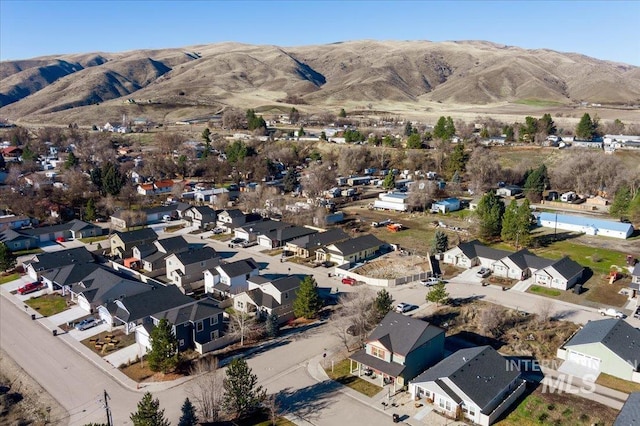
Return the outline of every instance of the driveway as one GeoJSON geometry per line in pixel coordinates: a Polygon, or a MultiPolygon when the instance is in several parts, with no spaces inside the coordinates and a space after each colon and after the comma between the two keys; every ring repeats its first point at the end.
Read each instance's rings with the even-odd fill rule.
{"type": "Polygon", "coordinates": [[[588,365],[584,365],[574,362],[566,360],[562,364],[558,369],[558,372],[570,375],[579,378],[583,380],[587,380],[592,381],[596,379],[600,373],[600,370],[596,368],[592,368],[588,365]]]}
{"type": "Polygon", "coordinates": [[[101,332],[108,331],[111,329],[107,323],[101,322],[100,324],[94,327],[84,330],[77,330],[74,328],[69,330],[68,334],[76,340],[81,341],[96,335],[100,334],[101,332]]]}
{"type": "Polygon", "coordinates": [[[52,324],[57,325],[61,325],[69,323],[89,315],[87,311],[76,305],[73,306],[73,307],[57,314],[48,317],[48,319],[52,324]]]}
{"type": "Polygon", "coordinates": [[[103,359],[113,365],[117,367],[130,361],[134,361],[137,357],[141,357],[142,355],[146,353],[146,349],[137,343],[135,343],[124,348],[106,355],[103,359]]]}
{"type": "Polygon", "coordinates": [[[477,266],[467,270],[465,270],[457,276],[451,279],[450,282],[459,283],[461,282],[469,284],[481,284],[482,278],[477,276],[476,273],[480,270],[481,266],[477,266]]]}

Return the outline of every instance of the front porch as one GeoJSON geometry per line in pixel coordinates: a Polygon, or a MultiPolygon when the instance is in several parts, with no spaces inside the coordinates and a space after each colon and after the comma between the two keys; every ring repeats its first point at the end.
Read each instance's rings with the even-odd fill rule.
{"type": "Polygon", "coordinates": [[[349,358],[350,366],[350,374],[383,388],[389,386],[390,392],[395,393],[405,385],[403,379],[400,375],[404,369],[404,366],[396,363],[390,363],[367,354],[362,350],[354,354],[349,358]]]}

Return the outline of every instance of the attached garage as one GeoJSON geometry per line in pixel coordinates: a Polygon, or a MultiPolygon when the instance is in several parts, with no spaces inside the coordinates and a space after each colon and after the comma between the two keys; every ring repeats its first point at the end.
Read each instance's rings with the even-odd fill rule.
{"type": "Polygon", "coordinates": [[[600,370],[601,359],[597,357],[588,355],[570,350],[569,349],[567,356],[567,361],[577,364],[587,369],[592,370],[600,370]]]}

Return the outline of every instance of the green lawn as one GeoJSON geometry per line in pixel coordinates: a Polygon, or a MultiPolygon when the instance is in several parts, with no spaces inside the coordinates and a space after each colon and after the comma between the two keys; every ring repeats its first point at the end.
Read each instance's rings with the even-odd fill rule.
{"type": "Polygon", "coordinates": [[[593,270],[594,274],[608,274],[611,266],[612,265],[622,266],[626,265],[626,254],[622,252],[577,244],[568,240],[554,242],[547,247],[532,250],[538,255],[554,259],[558,259],[566,255],[583,266],[588,267],[593,270]]]}
{"type": "Polygon", "coordinates": [[[5,283],[13,281],[21,277],[19,273],[12,273],[14,274],[4,275],[0,276],[0,284],[5,284],[5,283]]]}
{"type": "Polygon", "coordinates": [[[363,394],[367,396],[372,397],[381,391],[381,387],[373,384],[350,373],[350,359],[346,359],[334,364],[333,371],[331,367],[326,368],[325,370],[329,377],[334,380],[363,394]]]}
{"type": "Polygon", "coordinates": [[[565,105],[561,102],[553,101],[531,98],[527,99],[523,99],[515,101],[514,103],[519,104],[531,106],[542,107],[554,106],[558,106],[565,105]]]}
{"type": "Polygon", "coordinates": [[[106,240],[110,237],[107,235],[103,236],[100,236],[78,239],[82,242],[86,244],[89,244],[100,241],[106,240]]]}
{"type": "Polygon", "coordinates": [[[554,297],[560,296],[562,293],[560,290],[552,289],[535,285],[532,285],[529,289],[528,291],[532,293],[537,294],[554,297]]]}
{"type": "Polygon", "coordinates": [[[46,317],[59,313],[67,309],[67,304],[65,298],[57,294],[48,294],[38,297],[29,299],[25,301],[25,305],[26,304],[38,312],[42,315],[46,317]]]}
{"type": "Polygon", "coordinates": [[[40,248],[33,248],[31,249],[30,249],[18,251],[13,252],[13,253],[16,257],[21,256],[32,254],[37,254],[45,252],[40,248]]]}

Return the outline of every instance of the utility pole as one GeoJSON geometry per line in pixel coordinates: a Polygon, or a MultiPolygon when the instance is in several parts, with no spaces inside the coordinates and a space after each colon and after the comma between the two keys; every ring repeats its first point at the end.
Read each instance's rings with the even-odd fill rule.
{"type": "Polygon", "coordinates": [[[104,401],[107,418],[107,426],[113,426],[113,424],[110,407],[109,408],[108,401],[110,398],[105,389],[104,392],[104,401]]]}

